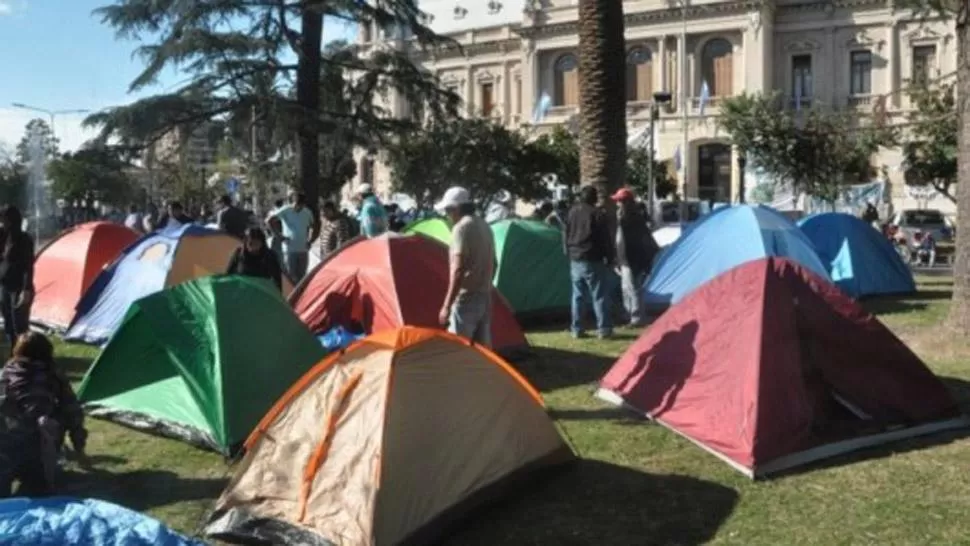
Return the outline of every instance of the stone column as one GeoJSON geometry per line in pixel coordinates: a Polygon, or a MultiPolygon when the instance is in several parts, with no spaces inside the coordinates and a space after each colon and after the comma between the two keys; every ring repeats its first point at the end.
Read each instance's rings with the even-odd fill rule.
{"type": "Polygon", "coordinates": [[[466,97],[465,104],[468,117],[476,117],[477,111],[477,107],[476,86],[473,67],[469,65],[466,70],[466,97]]]}
{"type": "Polygon", "coordinates": [[[888,97],[886,103],[886,108],[894,108],[899,106],[900,100],[899,93],[897,92],[897,82],[899,81],[898,66],[897,31],[896,22],[893,20],[889,25],[887,29],[886,40],[887,44],[886,53],[886,92],[891,93],[888,97]]]}
{"type": "Polygon", "coordinates": [[[659,83],[654,91],[670,91],[668,79],[668,65],[667,40],[667,36],[660,36],[657,40],[657,61],[655,64],[655,75],[659,74],[655,81],[659,83]]]}
{"type": "Polygon", "coordinates": [[[537,100],[539,85],[538,77],[539,71],[535,42],[530,39],[523,39],[522,44],[522,58],[520,70],[520,76],[522,84],[522,90],[520,110],[520,114],[521,118],[524,122],[531,123],[534,110],[537,100]]]}

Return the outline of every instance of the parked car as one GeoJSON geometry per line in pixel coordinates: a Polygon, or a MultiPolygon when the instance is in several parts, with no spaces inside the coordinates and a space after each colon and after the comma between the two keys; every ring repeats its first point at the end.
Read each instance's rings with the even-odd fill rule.
{"type": "Polygon", "coordinates": [[[897,212],[887,224],[887,235],[893,242],[898,252],[905,262],[910,263],[926,237],[931,236],[936,244],[953,242],[954,230],[952,225],[941,211],[934,209],[910,209],[897,212]]]}

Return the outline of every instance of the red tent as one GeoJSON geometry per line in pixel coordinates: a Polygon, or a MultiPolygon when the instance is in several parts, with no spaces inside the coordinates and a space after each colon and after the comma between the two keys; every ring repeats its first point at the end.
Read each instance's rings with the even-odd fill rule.
{"type": "Polygon", "coordinates": [[[65,231],[40,251],[35,262],[35,299],[31,309],[31,321],[44,327],[58,330],[65,329],[73,319],[78,301],[104,267],[118,257],[122,250],[138,239],[138,234],[124,226],[108,222],[89,222],[65,231]]]}
{"type": "Polygon", "coordinates": [[[793,262],[775,257],[742,264],[709,282],[668,311],[633,344],[601,381],[600,397],[642,413],[700,445],[752,478],[845,452],[906,437],[969,425],[945,387],[909,348],[875,318],[831,284],[793,262]]]}
{"type": "MultiPolygon", "coordinates": [[[[313,332],[324,332],[338,325],[347,327],[358,321],[368,333],[407,326],[438,327],[438,313],[447,289],[449,263],[447,246],[423,236],[401,236],[390,234],[374,239],[358,238],[315,267],[293,292],[290,299],[294,309],[301,319],[313,332]]],[[[507,355],[527,346],[527,341],[509,306],[493,287],[492,340],[496,351],[507,355]]]]}

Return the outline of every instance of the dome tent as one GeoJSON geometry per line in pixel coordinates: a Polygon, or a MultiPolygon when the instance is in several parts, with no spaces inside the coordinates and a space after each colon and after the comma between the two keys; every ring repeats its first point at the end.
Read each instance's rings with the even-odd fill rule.
{"type": "Polygon", "coordinates": [[[451,227],[446,219],[439,217],[431,217],[413,222],[403,229],[401,233],[422,235],[436,240],[447,245],[451,240],[451,227]]]}
{"type": "Polygon", "coordinates": [[[530,315],[535,316],[552,312],[569,310],[571,300],[571,283],[569,275],[569,261],[563,250],[562,232],[551,226],[534,220],[510,219],[490,224],[494,237],[497,262],[494,284],[518,316],[530,315]]]}

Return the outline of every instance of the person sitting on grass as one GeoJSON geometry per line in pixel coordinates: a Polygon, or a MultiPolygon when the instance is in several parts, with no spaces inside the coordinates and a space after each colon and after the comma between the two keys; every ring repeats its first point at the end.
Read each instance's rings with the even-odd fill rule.
{"type": "Polygon", "coordinates": [[[244,244],[233,253],[227,270],[227,274],[233,274],[265,278],[273,281],[278,288],[282,289],[282,268],[276,254],[267,245],[264,232],[258,228],[248,228],[245,233],[244,244]]]}
{"type": "Polygon", "coordinates": [[[14,480],[19,481],[18,496],[39,496],[54,493],[58,461],[66,433],[70,437],[75,453],[83,460],[88,433],[84,427],[84,415],[77,398],[67,378],[59,371],[55,362],[53,346],[48,338],[41,333],[29,332],[19,337],[13,351],[13,355],[0,372],[0,498],[11,496],[14,480]]]}

